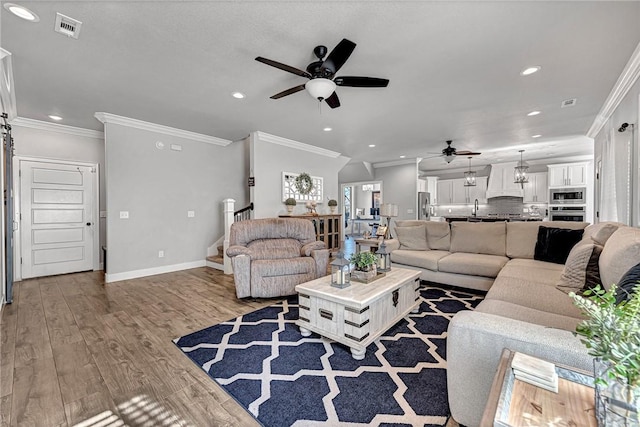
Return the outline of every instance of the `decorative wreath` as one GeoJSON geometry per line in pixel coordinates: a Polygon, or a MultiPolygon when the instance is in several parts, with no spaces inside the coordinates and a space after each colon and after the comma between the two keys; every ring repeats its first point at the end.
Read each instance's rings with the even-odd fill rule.
{"type": "Polygon", "coordinates": [[[303,195],[309,194],[313,189],[314,185],[312,179],[308,173],[304,172],[300,174],[295,178],[295,187],[298,192],[303,195]]]}

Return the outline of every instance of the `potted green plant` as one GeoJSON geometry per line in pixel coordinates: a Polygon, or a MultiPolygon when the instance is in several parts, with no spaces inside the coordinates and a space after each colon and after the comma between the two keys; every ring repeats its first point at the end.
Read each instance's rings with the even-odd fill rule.
{"type": "Polygon", "coordinates": [[[627,300],[616,304],[616,284],[606,291],[599,286],[592,290],[585,291],[582,296],[570,292],[575,305],[581,309],[586,318],[576,328],[576,333],[589,351],[590,355],[594,356],[594,375],[596,387],[596,413],[599,425],[614,426],[638,425],[638,413],[640,409],[640,284],[627,300]]]}
{"type": "Polygon", "coordinates": [[[354,266],[354,270],[352,273],[353,278],[356,280],[367,282],[376,277],[377,273],[376,268],[377,258],[375,254],[369,251],[364,251],[352,254],[349,260],[354,266]]]}
{"type": "Polygon", "coordinates": [[[335,213],[337,206],[338,203],[337,202],[335,199],[329,199],[327,205],[329,206],[331,213],[335,213]]]}
{"type": "Polygon", "coordinates": [[[294,208],[297,204],[297,201],[293,198],[287,198],[284,202],[285,206],[286,205],[287,211],[290,215],[292,213],[294,208]]]}

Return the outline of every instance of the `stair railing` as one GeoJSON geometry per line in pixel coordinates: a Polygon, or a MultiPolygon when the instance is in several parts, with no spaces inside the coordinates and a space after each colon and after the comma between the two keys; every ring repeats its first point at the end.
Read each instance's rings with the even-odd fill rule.
{"type": "Polygon", "coordinates": [[[247,220],[251,218],[251,212],[254,208],[253,203],[246,207],[237,211],[234,211],[235,207],[235,199],[223,199],[224,211],[224,230],[223,253],[223,258],[224,274],[233,274],[231,262],[226,252],[229,246],[230,229],[232,223],[239,221],[247,220]]]}

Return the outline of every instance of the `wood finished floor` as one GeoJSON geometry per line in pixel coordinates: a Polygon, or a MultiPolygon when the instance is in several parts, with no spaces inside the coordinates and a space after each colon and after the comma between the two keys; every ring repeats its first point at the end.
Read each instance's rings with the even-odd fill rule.
{"type": "MultiPolygon", "coordinates": [[[[81,273],[27,280],[17,283],[14,288],[14,302],[4,307],[0,323],[0,426],[122,426],[259,426],[257,422],[223,390],[174,346],[172,339],[271,304],[273,300],[237,300],[232,277],[208,267],[107,284],[102,272],[81,273]]],[[[450,421],[447,427],[456,427],[457,423],[450,421]]]]}
{"type": "Polygon", "coordinates": [[[2,426],[91,426],[104,425],[157,426],[161,425],[224,426],[258,426],[257,422],[213,381],[174,346],[172,339],[268,305],[272,300],[256,301],[236,299],[232,278],[207,267],[104,285],[103,272],[81,273],[21,281],[14,286],[14,302],[4,307],[1,320],[0,409],[2,426]]]}

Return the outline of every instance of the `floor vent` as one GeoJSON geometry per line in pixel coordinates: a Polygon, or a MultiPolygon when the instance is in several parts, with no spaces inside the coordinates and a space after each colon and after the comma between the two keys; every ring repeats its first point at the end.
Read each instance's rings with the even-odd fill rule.
{"type": "Polygon", "coordinates": [[[561,104],[561,108],[570,107],[576,106],[575,105],[578,99],[574,98],[573,99],[569,99],[563,100],[561,104]]]}
{"type": "Polygon", "coordinates": [[[64,35],[77,39],[82,25],[82,22],[79,21],[64,15],[58,12],[56,15],[55,27],[55,31],[64,35]]]}

